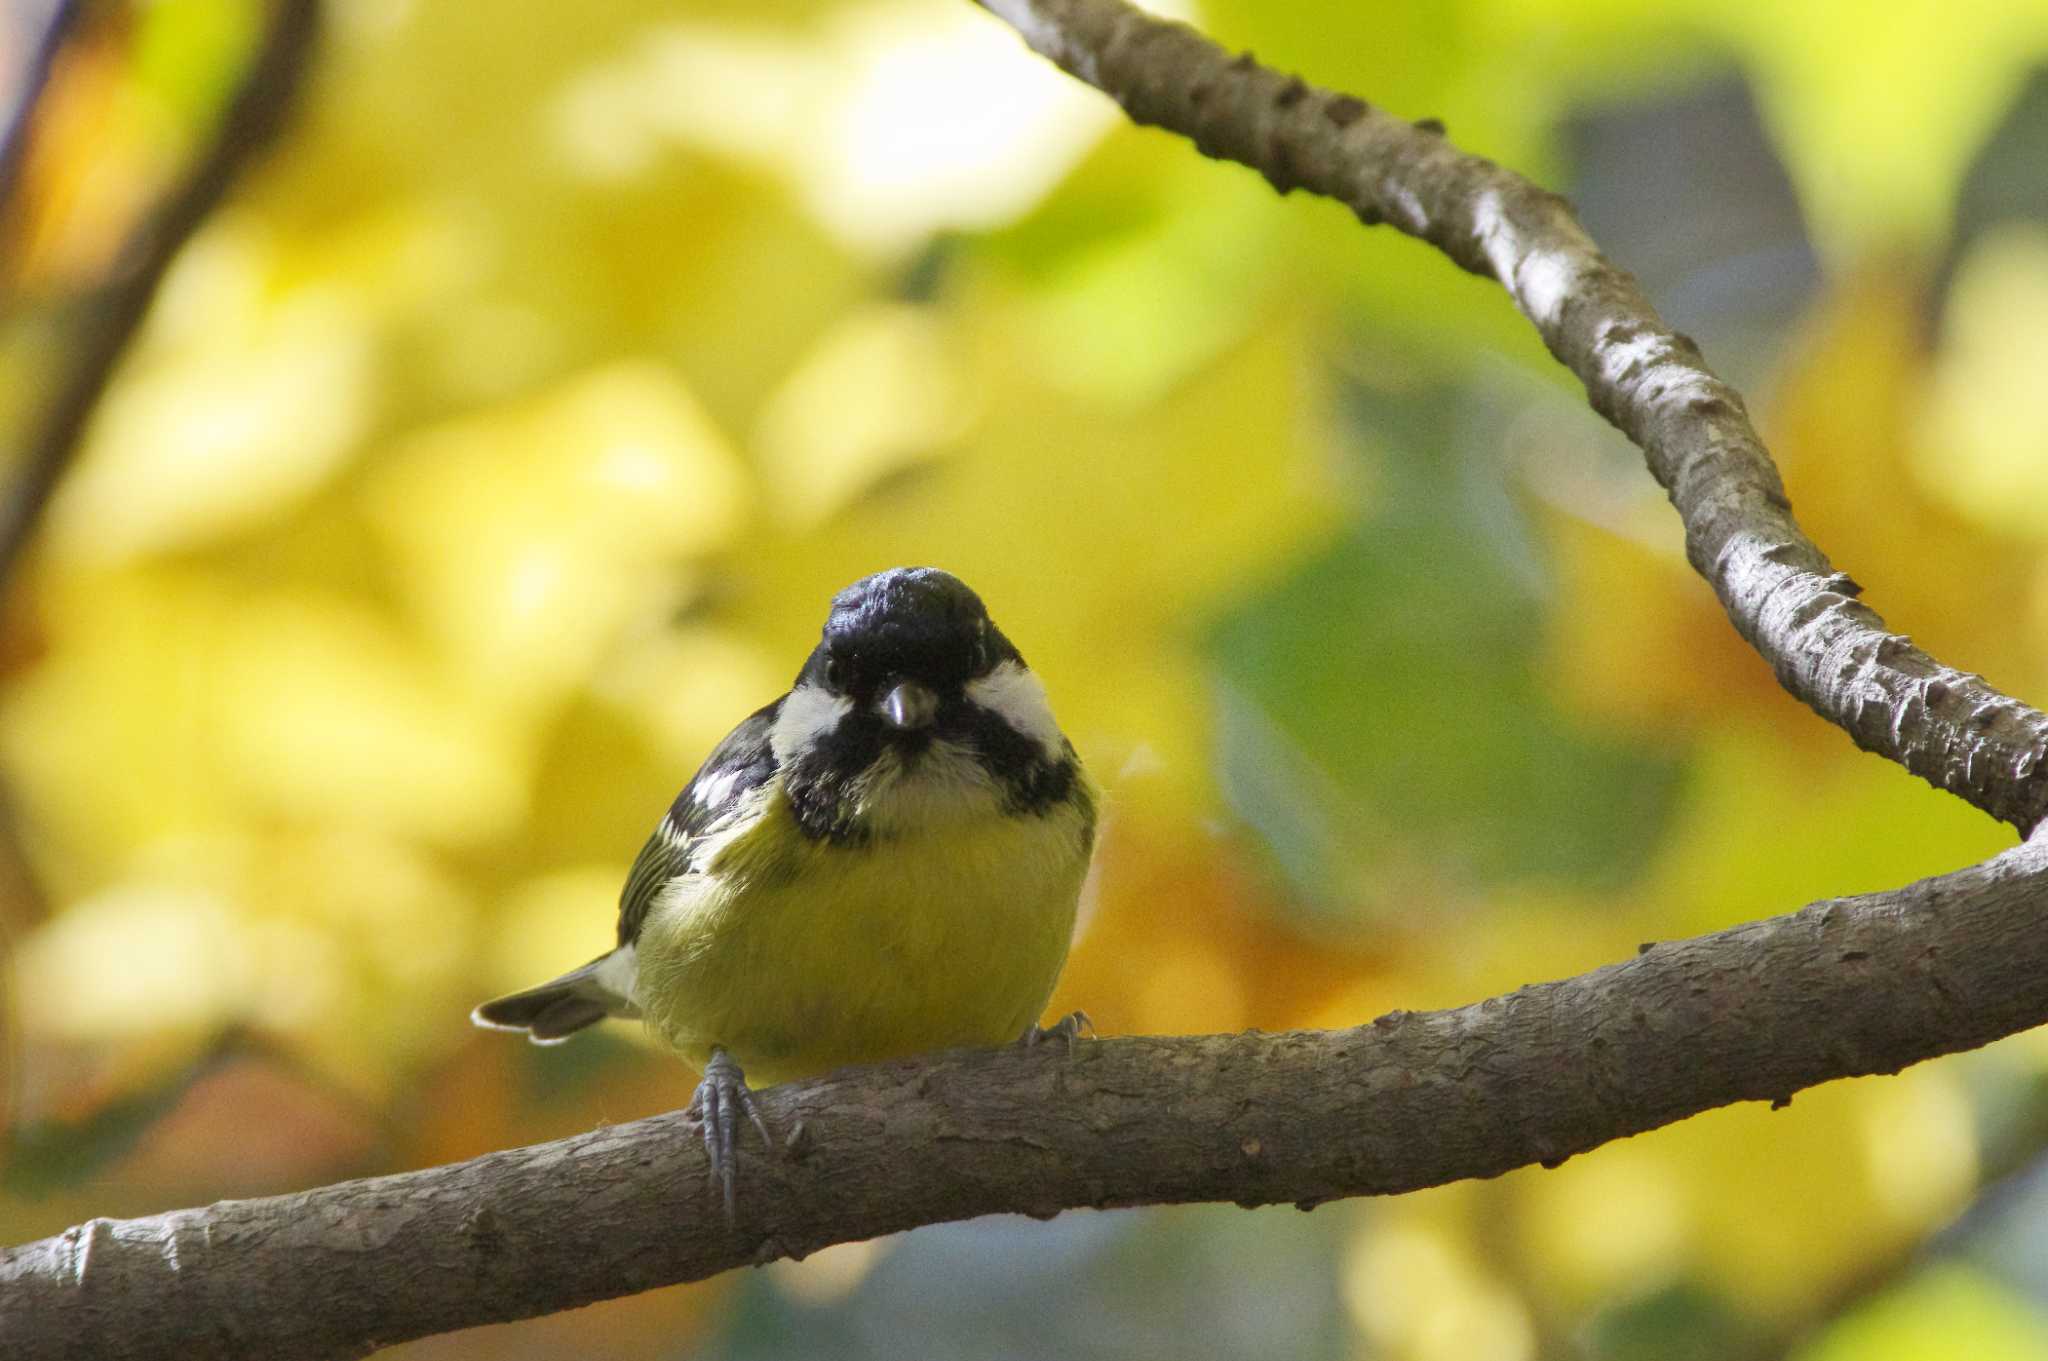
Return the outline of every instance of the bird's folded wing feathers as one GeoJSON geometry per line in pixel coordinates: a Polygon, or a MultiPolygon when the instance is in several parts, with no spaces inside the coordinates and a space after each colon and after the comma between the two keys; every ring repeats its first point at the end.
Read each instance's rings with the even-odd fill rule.
{"type": "Polygon", "coordinates": [[[782,700],[778,699],[743,720],[707,757],[642,848],[631,869],[620,900],[618,939],[622,946],[634,943],[655,897],[664,885],[690,868],[693,843],[737,806],[746,795],[772,779],[777,769],[770,738],[782,700]]]}

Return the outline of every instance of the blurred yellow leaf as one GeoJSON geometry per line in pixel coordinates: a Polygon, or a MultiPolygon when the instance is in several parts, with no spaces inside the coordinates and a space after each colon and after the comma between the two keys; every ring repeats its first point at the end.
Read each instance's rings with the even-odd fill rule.
{"type": "Polygon", "coordinates": [[[1019,60],[1014,35],[983,15],[900,0],[870,0],[838,7],[812,28],[682,21],[652,29],[624,53],[583,72],[557,94],[547,114],[557,151],[584,175],[610,179],[640,174],[671,143],[772,166],[842,242],[884,256],[905,252],[938,229],[995,226],[1022,212],[1052,187],[1080,153],[1117,120],[1105,103],[1042,64],[1019,60]]]}
{"type": "Polygon", "coordinates": [[[1378,1224],[1354,1240],[1347,1253],[1342,1282],[1345,1302],[1355,1322],[1383,1355],[1403,1361],[1528,1361],[1536,1355],[1536,1336],[1526,1309],[1512,1291],[1488,1274],[1456,1237],[1413,1216],[1402,1216],[1406,1222],[1378,1224]]]}
{"type": "Polygon", "coordinates": [[[1915,451],[1916,484],[1928,494],[1980,525],[2037,541],[2048,539],[2048,389],[2041,377],[2048,369],[2048,226],[2020,222],[1986,234],[1964,259],[1950,290],[1943,320],[1943,345],[1936,359],[1915,451]]]}
{"type": "Polygon", "coordinates": [[[134,884],[82,900],[22,944],[19,965],[24,982],[23,1017],[33,1032],[74,1040],[125,1036],[160,1030],[204,1030],[241,1015],[249,996],[255,962],[227,903],[213,894],[134,884]]]}
{"type": "Polygon", "coordinates": [[[762,481],[792,531],[808,530],[846,508],[856,497],[938,453],[966,429],[966,396],[951,342],[933,309],[886,303],[854,311],[825,336],[762,408],[754,440],[762,481]]]}
{"type": "Polygon", "coordinates": [[[235,610],[234,598],[216,572],[156,568],[57,577],[41,596],[50,654],[13,683],[0,710],[0,742],[13,780],[39,830],[44,872],[59,892],[76,892],[116,878],[138,849],[170,834],[213,831],[233,825],[240,801],[226,783],[213,717],[219,689],[219,656],[235,610]]]}
{"type": "Polygon", "coordinates": [[[522,737],[442,675],[379,616],[358,605],[310,595],[282,595],[244,602],[223,632],[211,705],[225,778],[260,812],[288,818],[330,819],[458,845],[505,833],[524,812],[529,758],[522,737]]]}
{"type": "MultiPolygon", "coordinates": [[[[371,335],[367,318],[349,293],[306,289],[259,309],[236,325],[220,317],[190,346],[144,356],[99,410],[76,472],[67,481],[51,507],[51,545],[59,555],[87,562],[123,561],[146,553],[188,547],[288,510],[331,477],[367,425],[373,400],[371,335]]],[[[234,249],[225,241],[215,241],[214,250],[234,249]]]]}
{"type": "Polygon", "coordinates": [[[1630,1297],[1682,1274],[1691,1244],[1699,1230],[1683,1168],[1651,1138],[1613,1144],[1540,1176],[1519,1179],[1513,1187],[1522,1252],[1547,1307],[1561,1311],[1595,1308],[1604,1300],[1630,1297]]]}
{"type": "Polygon", "coordinates": [[[629,864],[621,863],[565,868],[518,886],[508,900],[492,934],[483,982],[495,990],[510,991],[558,974],[611,948],[616,943],[612,919],[629,864]]]}
{"type": "MultiPolygon", "coordinates": [[[[1634,728],[1696,734],[1733,721],[1765,723],[1792,741],[1814,743],[1839,741],[1781,689],[1767,665],[1732,628],[1707,583],[1694,572],[1679,545],[1653,545],[1613,527],[1548,507],[1542,522],[1560,594],[1579,604],[1556,612],[1544,640],[1544,669],[1561,703],[1571,710],[1634,728]]],[[[1670,516],[1659,497],[1658,514],[1670,516]]]]}
{"type": "Polygon", "coordinates": [[[788,687],[802,659],[793,652],[777,658],[758,645],[730,631],[705,626],[651,627],[630,631],[591,682],[593,693],[633,716],[653,740],[662,759],[677,772],[678,780],[711,750],[740,720],[788,687]]]}
{"type": "Polygon", "coordinates": [[[487,685],[491,705],[509,713],[534,713],[584,683],[625,620],[675,597],[690,562],[726,544],[745,520],[750,488],[732,449],[674,374],[650,362],[625,362],[575,378],[530,401],[429,430],[406,441],[371,486],[370,511],[387,538],[409,603],[468,685],[487,685]]]}
{"type": "Polygon", "coordinates": [[[1926,377],[1917,281],[1910,267],[1874,265],[1843,280],[1787,363],[1781,389],[1762,425],[1780,464],[1790,496],[1807,530],[1865,590],[1893,628],[1910,635],[1948,662],[1987,675],[1995,685],[2023,686],[2034,651],[2021,631],[2009,627],[2009,600],[2026,596],[2036,557],[2022,545],[1985,532],[1928,495],[1916,472],[1915,427],[1926,377]]]}

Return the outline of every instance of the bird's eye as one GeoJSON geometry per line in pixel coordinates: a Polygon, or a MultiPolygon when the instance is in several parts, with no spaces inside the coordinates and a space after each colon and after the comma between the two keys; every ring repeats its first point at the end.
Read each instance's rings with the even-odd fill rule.
{"type": "Polygon", "coordinates": [[[847,668],[845,663],[839,656],[828,656],[825,666],[824,675],[826,686],[833,691],[843,691],[847,677],[847,668]]]}

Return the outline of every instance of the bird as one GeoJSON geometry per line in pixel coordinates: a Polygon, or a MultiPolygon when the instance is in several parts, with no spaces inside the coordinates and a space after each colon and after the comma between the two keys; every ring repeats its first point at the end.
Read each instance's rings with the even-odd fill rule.
{"type": "Polygon", "coordinates": [[[553,1045],[606,1018],[635,1019],[702,1074],[689,1108],[700,1122],[712,1180],[732,1217],[742,1116],[772,1155],[776,1151],[749,1082],[783,1083],[839,1067],[958,1047],[1073,1040],[1089,1026],[1084,1012],[1038,1026],[1066,958],[1096,839],[1099,792],[1052,713],[1044,686],[968,585],[937,567],[899,567],[866,576],[834,595],[820,636],[789,691],[744,719],[715,747],[667,810],[631,866],[619,902],[615,947],[556,979],[476,1006],[472,1021],[553,1045]]]}

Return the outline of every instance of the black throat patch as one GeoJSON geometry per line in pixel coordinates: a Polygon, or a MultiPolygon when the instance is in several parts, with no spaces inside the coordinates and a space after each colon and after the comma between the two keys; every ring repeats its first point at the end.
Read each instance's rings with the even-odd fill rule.
{"type": "Polygon", "coordinates": [[[1053,760],[1036,741],[1018,732],[1000,714],[972,703],[957,692],[943,697],[937,718],[929,728],[896,731],[874,714],[858,711],[848,715],[783,770],[783,787],[798,825],[809,838],[847,846],[870,845],[877,833],[859,806],[863,776],[892,754],[911,779],[937,742],[969,754],[1001,793],[1000,813],[1005,816],[1043,816],[1084,788],[1078,781],[1078,763],[1069,745],[1053,760]]]}

